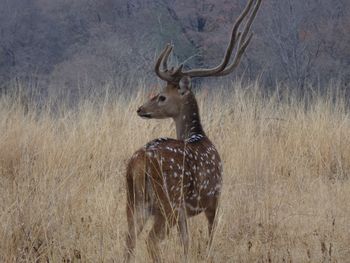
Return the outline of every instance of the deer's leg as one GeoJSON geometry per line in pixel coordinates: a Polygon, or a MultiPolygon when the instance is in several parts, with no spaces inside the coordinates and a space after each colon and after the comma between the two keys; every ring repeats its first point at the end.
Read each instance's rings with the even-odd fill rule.
{"type": "Polygon", "coordinates": [[[124,259],[125,262],[130,262],[130,260],[133,255],[136,244],[136,239],[142,230],[146,222],[150,215],[150,204],[145,200],[146,193],[145,176],[142,165],[140,167],[133,163],[134,159],[128,164],[127,175],[127,201],[126,210],[128,226],[128,229],[126,237],[126,249],[124,259]]]}
{"type": "Polygon", "coordinates": [[[128,230],[126,234],[126,245],[124,258],[124,262],[130,262],[131,257],[133,254],[135,248],[136,242],[136,233],[134,215],[134,209],[130,208],[132,207],[127,207],[127,216],[128,226],[128,230]]]}
{"type": "Polygon", "coordinates": [[[188,226],[187,221],[186,212],[185,208],[183,208],[179,211],[178,220],[178,225],[180,237],[180,239],[184,248],[184,262],[187,262],[188,260],[189,239],[188,230],[188,226]]]}
{"type": "Polygon", "coordinates": [[[215,230],[217,223],[216,217],[218,208],[218,202],[216,201],[214,205],[206,209],[205,214],[208,221],[209,242],[208,245],[208,251],[210,251],[213,240],[213,235],[214,237],[215,230]]]}
{"type": "Polygon", "coordinates": [[[156,215],[155,218],[154,224],[149,234],[147,241],[147,247],[148,251],[151,256],[153,262],[162,262],[160,255],[159,244],[159,242],[163,240],[165,238],[167,230],[166,220],[164,216],[162,215],[156,215]]]}
{"type": "Polygon", "coordinates": [[[135,209],[134,207],[127,207],[127,212],[128,230],[126,238],[126,249],[125,262],[129,262],[133,254],[135,249],[137,236],[141,233],[150,215],[150,213],[147,209],[147,207],[139,207],[135,209]]]}

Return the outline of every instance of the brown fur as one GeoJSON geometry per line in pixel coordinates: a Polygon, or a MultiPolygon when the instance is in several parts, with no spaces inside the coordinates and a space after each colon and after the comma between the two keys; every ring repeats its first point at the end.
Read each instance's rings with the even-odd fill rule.
{"type": "Polygon", "coordinates": [[[128,163],[127,172],[127,211],[128,227],[126,261],[129,261],[134,250],[137,236],[141,231],[149,216],[154,216],[155,221],[147,240],[148,249],[153,261],[157,262],[161,261],[158,244],[172,226],[177,225],[184,247],[185,261],[187,261],[189,242],[187,222],[187,218],[204,212],[207,218],[210,238],[209,245],[211,245],[214,225],[222,184],[222,167],[220,157],[214,146],[206,136],[202,127],[198,110],[198,105],[190,86],[190,77],[222,76],[231,73],[238,64],[253,35],[248,34],[262,0],[249,0],[245,8],[233,27],[230,42],[220,65],[211,69],[198,69],[183,71],[182,64],[176,69],[167,70],[167,61],[173,47],[168,44],[156,61],[155,71],[157,75],[168,83],[160,93],[152,98],[137,110],[138,115],[145,118],[172,118],[176,126],[177,139],[157,139],[148,143],[145,147],[137,151],[128,163]],[[232,52],[236,44],[238,44],[233,62],[229,63],[232,52]],[[242,31],[238,34],[242,20],[247,20],[242,31]],[[164,70],[160,71],[160,64],[164,70]]]}
{"type": "Polygon", "coordinates": [[[213,145],[207,137],[203,136],[199,139],[185,141],[170,139],[160,139],[150,142],[143,148],[137,151],[129,161],[127,169],[127,194],[128,198],[127,213],[129,226],[127,246],[128,247],[127,256],[128,261],[134,249],[137,235],[141,232],[146,221],[150,215],[155,216],[155,222],[147,240],[148,249],[154,261],[160,261],[159,255],[158,242],[164,238],[170,227],[178,225],[182,240],[187,247],[184,248],[186,254],[188,249],[188,239],[186,218],[205,212],[209,225],[209,232],[211,236],[221,188],[221,163],[219,155],[213,145]]]}

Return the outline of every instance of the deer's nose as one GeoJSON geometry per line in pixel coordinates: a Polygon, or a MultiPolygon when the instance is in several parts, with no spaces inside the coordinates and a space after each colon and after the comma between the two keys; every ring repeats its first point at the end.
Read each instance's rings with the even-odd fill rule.
{"type": "Polygon", "coordinates": [[[142,112],[143,108],[142,106],[137,109],[137,114],[140,114],[142,112]]]}
{"type": "Polygon", "coordinates": [[[137,110],[138,117],[139,116],[143,118],[151,118],[151,114],[147,113],[144,108],[144,107],[141,106],[141,108],[140,106],[137,110]]]}

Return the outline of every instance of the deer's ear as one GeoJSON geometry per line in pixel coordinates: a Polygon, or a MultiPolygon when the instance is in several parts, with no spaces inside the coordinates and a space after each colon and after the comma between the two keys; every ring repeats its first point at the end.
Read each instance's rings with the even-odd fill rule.
{"type": "Polygon", "coordinates": [[[188,93],[191,89],[191,81],[190,77],[186,77],[188,76],[181,78],[180,82],[179,83],[179,93],[182,95],[184,95],[188,93]]]}

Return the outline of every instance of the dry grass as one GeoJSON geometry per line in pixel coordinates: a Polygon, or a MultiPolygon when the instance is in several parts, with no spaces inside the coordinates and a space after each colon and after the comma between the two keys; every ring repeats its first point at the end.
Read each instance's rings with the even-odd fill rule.
{"type": "MultiPolygon", "coordinates": [[[[205,131],[217,146],[224,162],[224,184],[219,221],[212,252],[216,262],[347,262],[350,257],[350,120],[343,97],[315,96],[305,108],[305,102],[287,94],[288,100],[278,100],[273,96],[263,99],[255,87],[247,88],[236,87],[236,92],[206,96],[204,92],[199,92],[198,97],[205,131]]],[[[54,114],[44,111],[39,114],[30,108],[26,115],[15,98],[3,97],[0,102],[0,262],[33,262],[37,261],[63,262],[120,262],[123,252],[124,234],[126,228],[124,171],[127,158],[150,139],[160,136],[174,136],[174,128],[171,121],[142,120],[134,113],[144,97],[142,91],[133,102],[125,102],[121,97],[102,104],[98,108],[93,100],[82,101],[75,112],[63,108],[54,114]]],[[[197,216],[190,220],[191,245],[190,252],[190,262],[206,262],[207,227],[203,216],[197,216]]],[[[163,255],[167,262],[181,262],[182,249],[174,230],[162,245],[163,255]]],[[[144,240],[146,232],[139,239],[136,254],[136,262],[145,262],[148,257],[144,240]]]]}

